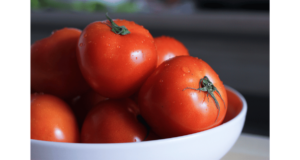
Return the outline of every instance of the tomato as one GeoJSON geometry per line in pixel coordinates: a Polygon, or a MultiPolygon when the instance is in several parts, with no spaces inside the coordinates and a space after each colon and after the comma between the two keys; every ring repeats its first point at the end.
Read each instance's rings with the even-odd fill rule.
{"type": "Polygon", "coordinates": [[[35,94],[37,93],[31,95],[31,139],[60,142],[79,142],[80,134],[79,136],[79,131],[74,114],[68,105],[64,101],[59,98],[55,96],[44,94],[35,94]]]}
{"type": "Polygon", "coordinates": [[[189,55],[189,53],[186,47],[180,42],[174,38],[166,36],[162,36],[154,38],[154,41],[157,48],[157,67],[163,62],[172,58],[176,56],[185,55],[189,55]]]}
{"type": "Polygon", "coordinates": [[[221,81],[216,73],[207,63],[200,59],[189,56],[179,56],[162,63],[147,80],[143,85],[140,91],[138,100],[141,114],[157,135],[163,138],[175,137],[203,131],[221,124],[225,116],[227,108],[227,96],[225,88],[222,81],[221,81]],[[216,87],[220,94],[220,95],[215,91],[211,92],[212,86],[216,87]],[[214,100],[212,96],[208,93],[212,93],[216,100],[214,100]],[[209,88],[210,92],[204,91],[204,90],[209,88]],[[202,91],[200,93],[199,83],[202,91]]]}
{"type": "Polygon", "coordinates": [[[55,31],[48,37],[38,41],[34,43],[31,47],[31,86],[34,91],[38,92],[42,92],[50,94],[57,96],[61,98],[70,98],[81,94],[85,92],[90,88],[84,79],[80,71],[77,60],[76,55],[76,48],[79,37],[82,31],[77,29],[71,28],[65,28],[60,30],[55,31]]]}
{"type": "Polygon", "coordinates": [[[91,109],[98,103],[101,101],[108,99],[104,97],[95,92],[96,91],[91,90],[90,91],[80,96],[73,98],[70,105],[74,112],[80,129],[82,125],[86,116],[91,109]]]}
{"type": "Polygon", "coordinates": [[[110,143],[133,142],[138,142],[143,140],[146,138],[147,132],[146,128],[138,121],[137,116],[139,114],[139,110],[137,106],[133,101],[129,99],[123,100],[109,100],[103,101],[97,104],[89,113],[86,118],[82,127],[81,134],[81,139],[83,143],[110,143]]]}
{"type": "Polygon", "coordinates": [[[241,112],[243,105],[243,103],[239,97],[233,92],[227,89],[226,90],[228,102],[228,107],[226,115],[222,123],[225,123],[229,121],[235,117],[241,112]]]}
{"type": "Polygon", "coordinates": [[[152,130],[150,131],[149,132],[149,133],[145,140],[146,141],[150,141],[160,139],[159,135],[158,137],[152,130]]]}
{"type": "Polygon", "coordinates": [[[116,19],[113,24],[109,21],[100,21],[89,24],[83,31],[79,39],[78,46],[78,59],[81,70],[85,78],[92,88],[101,95],[108,98],[125,98],[129,97],[136,92],[147,78],[156,68],[157,56],[156,49],[152,35],[145,28],[130,21],[116,19]],[[131,32],[125,35],[120,35],[113,32],[111,26],[116,26],[114,25],[124,26],[131,32]]]}

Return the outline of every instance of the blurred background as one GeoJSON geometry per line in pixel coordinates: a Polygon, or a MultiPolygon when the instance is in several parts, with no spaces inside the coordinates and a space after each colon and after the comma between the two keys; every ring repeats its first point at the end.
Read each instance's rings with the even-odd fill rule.
{"type": "Polygon", "coordinates": [[[46,37],[50,35],[52,31],[66,27],[72,27],[82,29],[87,25],[94,21],[105,20],[105,13],[108,12],[110,16],[114,19],[118,18],[133,21],[147,28],[154,37],[165,35],[173,37],[182,42],[187,48],[191,56],[198,57],[208,63],[219,75],[224,84],[228,85],[236,89],[242,93],[248,102],[248,111],[243,132],[266,136],[269,136],[269,0],[31,0],[31,44],[38,40],[46,37]]]}

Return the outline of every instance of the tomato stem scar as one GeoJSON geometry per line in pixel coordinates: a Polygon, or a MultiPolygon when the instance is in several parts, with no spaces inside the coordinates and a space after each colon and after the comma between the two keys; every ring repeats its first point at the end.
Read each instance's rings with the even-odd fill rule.
{"type": "Polygon", "coordinates": [[[218,93],[222,100],[224,104],[224,105],[226,109],[225,103],[220,93],[217,89],[208,78],[209,77],[205,76],[201,79],[200,78],[199,84],[199,88],[195,88],[187,87],[184,89],[183,90],[183,91],[187,89],[191,89],[198,90],[201,92],[202,91],[207,92],[208,103],[209,101],[208,93],[212,97],[216,104],[217,110],[218,108],[218,113],[217,117],[215,121],[217,121],[219,115],[220,109],[219,103],[218,102],[213,93],[216,91],[218,93]],[[202,86],[204,87],[201,87],[202,86]]]}
{"type": "Polygon", "coordinates": [[[113,32],[117,34],[124,35],[128,34],[130,33],[128,29],[124,26],[119,26],[114,22],[113,21],[108,15],[108,13],[106,13],[106,18],[110,21],[111,25],[107,24],[110,28],[111,27],[113,32]]]}

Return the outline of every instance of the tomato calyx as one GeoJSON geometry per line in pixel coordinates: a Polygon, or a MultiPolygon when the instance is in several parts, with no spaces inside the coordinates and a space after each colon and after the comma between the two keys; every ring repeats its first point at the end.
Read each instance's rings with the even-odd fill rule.
{"type": "Polygon", "coordinates": [[[225,103],[219,91],[218,90],[212,83],[208,78],[209,77],[205,76],[204,77],[200,79],[199,84],[199,88],[195,88],[187,87],[184,89],[183,90],[183,91],[187,89],[191,89],[198,90],[201,92],[202,91],[207,92],[207,97],[209,103],[209,97],[208,95],[210,95],[213,99],[216,104],[217,110],[218,108],[218,113],[217,117],[215,121],[217,121],[220,111],[220,106],[216,98],[215,97],[214,92],[216,91],[218,93],[222,100],[224,104],[224,105],[226,109],[225,103]]]}
{"type": "Polygon", "coordinates": [[[106,18],[110,21],[111,25],[107,24],[110,28],[111,27],[113,32],[117,34],[124,35],[128,34],[130,33],[128,29],[124,26],[119,26],[115,23],[113,21],[108,15],[108,13],[106,13],[106,18]]]}

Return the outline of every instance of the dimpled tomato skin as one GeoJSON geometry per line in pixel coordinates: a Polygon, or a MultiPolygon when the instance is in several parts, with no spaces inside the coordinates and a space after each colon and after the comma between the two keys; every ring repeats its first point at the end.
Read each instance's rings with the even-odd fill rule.
{"type": "Polygon", "coordinates": [[[207,63],[200,59],[189,56],[178,56],[161,64],[147,80],[142,87],[139,93],[138,101],[141,112],[141,114],[158,136],[165,138],[180,136],[198,132],[217,126],[222,123],[226,113],[227,107],[227,97],[225,88],[222,81],[221,81],[216,73],[207,63]],[[215,92],[213,92],[220,106],[220,111],[218,117],[218,111],[216,104],[210,94],[207,98],[207,92],[191,89],[185,89],[188,87],[199,89],[199,80],[205,76],[207,76],[220,93],[221,97],[215,92]]]}
{"type": "Polygon", "coordinates": [[[41,40],[35,42],[31,47],[31,88],[37,92],[41,92],[57,96],[64,99],[68,98],[72,98],[76,96],[86,92],[90,88],[85,80],[82,75],[77,61],[76,54],[76,48],[79,37],[81,33],[81,30],[73,28],[64,28],[59,30],[54,31],[50,36],[41,40]]]}
{"type": "Polygon", "coordinates": [[[74,143],[79,142],[79,130],[77,124],[76,119],[72,111],[68,105],[62,100],[58,97],[46,94],[39,94],[35,93],[31,95],[31,139],[48,141],[61,142],[67,142],[74,143]]]}
{"type": "Polygon", "coordinates": [[[138,142],[143,141],[146,137],[147,133],[147,129],[143,125],[143,124],[138,121],[137,116],[139,113],[139,109],[137,105],[130,99],[117,100],[107,100],[99,102],[88,114],[83,124],[81,132],[81,143],[117,143],[134,142],[138,142]]]}
{"type": "Polygon", "coordinates": [[[89,24],[83,31],[79,39],[77,57],[82,72],[85,78],[92,88],[104,97],[116,99],[121,98],[128,98],[138,90],[147,78],[156,68],[157,56],[156,49],[152,35],[143,27],[127,20],[113,20],[117,25],[126,27],[130,32],[128,35],[120,35],[113,32],[109,26],[112,24],[108,21],[100,21],[89,24]]]}

